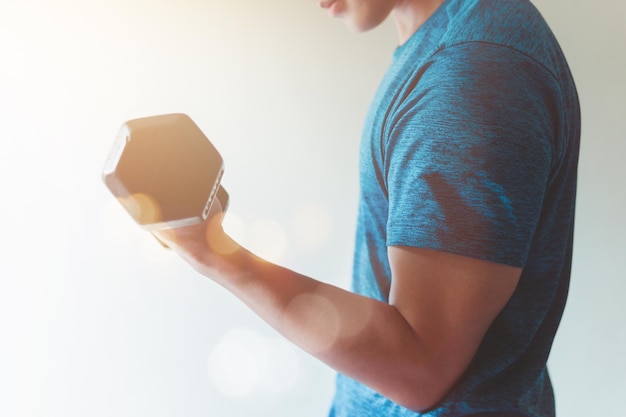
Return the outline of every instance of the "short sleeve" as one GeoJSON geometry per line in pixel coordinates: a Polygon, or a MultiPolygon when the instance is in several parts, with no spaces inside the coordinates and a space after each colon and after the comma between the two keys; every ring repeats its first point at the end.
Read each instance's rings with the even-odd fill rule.
{"type": "Polygon", "coordinates": [[[387,231],[387,246],[413,246],[443,251],[520,267],[524,266],[542,208],[545,191],[549,179],[554,151],[556,92],[554,77],[538,63],[513,49],[486,43],[472,42],[440,50],[415,76],[412,84],[399,104],[393,109],[385,132],[384,157],[386,187],[389,200],[387,231]]]}

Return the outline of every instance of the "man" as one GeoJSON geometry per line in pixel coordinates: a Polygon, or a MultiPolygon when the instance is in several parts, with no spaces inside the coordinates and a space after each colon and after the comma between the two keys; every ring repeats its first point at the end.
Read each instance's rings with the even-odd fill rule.
{"type": "Polygon", "coordinates": [[[219,203],[207,224],[173,230],[159,235],[198,271],[227,288],[286,337],[338,371],[337,388],[331,417],[432,416],[512,416],[541,417],[554,416],[554,399],[545,363],[565,305],[570,273],[580,118],[576,91],[566,63],[555,39],[537,11],[525,0],[322,0],[320,5],[358,31],[370,30],[393,14],[400,42],[367,117],[360,153],[361,188],[352,293],[262,260],[232,241],[221,229],[219,203]]]}

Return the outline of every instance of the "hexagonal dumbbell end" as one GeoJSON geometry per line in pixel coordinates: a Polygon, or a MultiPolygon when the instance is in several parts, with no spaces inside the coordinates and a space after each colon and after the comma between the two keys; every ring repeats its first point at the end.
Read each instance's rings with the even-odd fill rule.
{"type": "Polygon", "coordinates": [[[104,167],[102,176],[105,184],[126,210],[140,226],[149,231],[189,225],[204,221],[208,214],[214,198],[218,194],[227,200],[228,194],[219,188],[224,169],[223,159],[215,147],[192,120],[186,114],[167,114],[131,120],[123,124],[110,152],[104,167]]]}

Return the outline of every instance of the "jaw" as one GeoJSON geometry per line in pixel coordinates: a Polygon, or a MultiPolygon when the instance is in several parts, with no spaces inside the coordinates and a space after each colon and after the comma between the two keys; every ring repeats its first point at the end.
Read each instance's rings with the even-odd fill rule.
{"type": "Polygon", "coordinates": [[[343,10],[336,16],[343,19],[346,25],[352,30],[358,32],[364,32],[375,28],[385,21],[397,4],[397,0],[338,0],[341,4],[343,10]]]}
{"type": "Polygon", "coordinates": [[[432,14],[445,0],[319,0],[320,6],[328,9],[332,16],[341,18],[350,29],[356,32],[365,32],[377,27],[393,13],[396,28],[399,36],[400,44],[404,43],[432,14]]]}

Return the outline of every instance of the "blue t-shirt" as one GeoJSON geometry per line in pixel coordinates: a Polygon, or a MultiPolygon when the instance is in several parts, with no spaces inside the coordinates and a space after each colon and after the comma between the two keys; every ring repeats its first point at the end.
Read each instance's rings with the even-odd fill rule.
{"type": "Polygon", "coordinates": [[[581,117],[575,86],[559,45],[538,11],[527,0],[447,0],[407,42],[399,47],[375,97],[365,124],[360,152],[361,187],[353,281],[354,292],[387,302],[392,277],[386,251],[389,244],[432,249],[524,268],[517,290],[489,329],[466,374],[438,406],[421,414],[405,409],[350,378],[339,374],[330,417],[455,417],[475,415],[546,417],[554,415],[554,399],[546,362],[565,304],[569,282],[572,250],[576,180],[581,117]]]}

